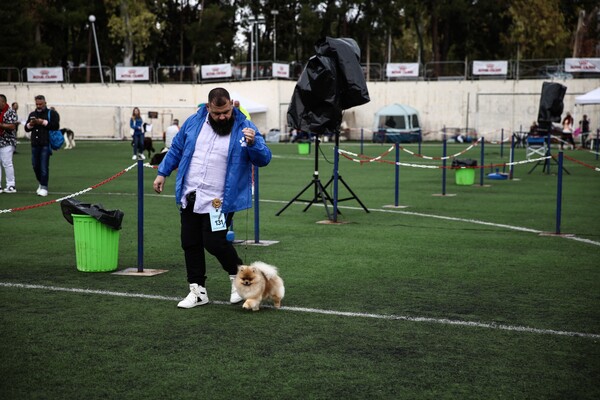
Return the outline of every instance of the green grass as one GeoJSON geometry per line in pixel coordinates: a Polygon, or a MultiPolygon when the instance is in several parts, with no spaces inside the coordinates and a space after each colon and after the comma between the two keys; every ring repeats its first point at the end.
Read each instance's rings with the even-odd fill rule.
{"type": "MultiPolygon", "coordinates": [[[[516,167],[514,181],[484,180],[486,185],[460,186],[454,184],[454,171],[448,171],[446,193],[456,196],[432,196],[442,192],[442,170],[401,167],[400,177],[400,209],[384,207],[394,203],[394,165],[379,163],[359,164],[340,158],[340,175],[371,212],[366,213],[354,199],[340,202],[339,224],[317,224],[327,219],[323,205],[314,205],[302,212],[307,203],[295,202],[279,216],[274,215],[312,180],[315,155],[299,155],[295,144],[270,145],[275,156],[269,166],[260,170],[260,239],[279,241],[268,247],[237,245],[243,261],[262,260],[278,266],[287,288],[282,310],[264,309],[255,314],[227,304],[230,283],[215,259],[208,255],[208,294],[214,304],[190,310],[177,310],[176,301],[187,294],[177,210],[173,200],[174,177],[169,178],[164,196],[152,192],[153,170],[144,168],[144,268],[168,269],[168,273],[146,278],[79,272],[76,268],[73,227],[63,219],[58,203],[0,215],[0,283],[165,296],[159,300],[0,285],[1,399],[121,398],[126,399],[331,399],[335,398],[370,399],[424,398],[429,399],[600,398],[600,340],[596,337],[552,334],[552,330],[600,335],[600,207],[600,173],[568,160],[564,162],[571,175],[564,174],[561,230],[585,241],[536,234],[555,231],[557,168],[553,163],[550,176],[529,164],[516,167]],[[447,320],[548,330],[542,333],[440,323],[447,320]],[[503,225],[531,229],[536,233],[511,229],[503,225]],[[339,314],[326,314],[303,309],[334,311],[339,314]]],[[[28,143],[21,143],[15,156],[18,194],[0,194],[0,210],[29,206],[78,192],[118,173],[133,163],[128,142],[78,142],[76,150],[56,152],[51,160],[50,197],[36,197],[28,143]]],[[[125,212],[119,247],[119,269],[137,266],[137,173],[135,169],[77,198],[125,212]]],[[[235,214],[236,239],[254,239],[254,214],[252,210],[235,214]]],[[[332,146],[324,143],[319,161],[320,178],[326,183],[332,175],[332,146]]],[[[574,151],[565,153],[596,168],[600,164],[590,152],[574,151]]],[[[486,164],[504,162],[498,146],[486,145],[486,164]]],[[[431,165],[440,163],[401,153],[401,162],[431,165]]],[[[389,146],[369,145],[364,148],[368,156],[379,156],[389,146]]],[[[441,156],[440,143],[423,145],[425,155],[441,156]]],[[[345,142],[341,148],[358,153],[359,144],[345,142]]],[[[460,157],[479,159],[479,147],[460,157]]],[[[458,153],[465,146],[449,145],[448,154],[458,153]]],[[[525,159],[524,149],[516,149],[515,160],[525,159]]],[[[349,195],[341,185],[339,199],[349,195]]],[[[312,188],[301,198],[312,199],[312,188]]],[[[384,159],[394,161],[393,152],[384,159]]]]}

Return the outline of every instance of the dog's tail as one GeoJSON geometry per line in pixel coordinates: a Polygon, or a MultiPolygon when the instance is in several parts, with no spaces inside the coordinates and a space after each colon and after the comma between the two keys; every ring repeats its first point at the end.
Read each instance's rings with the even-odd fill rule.
{"type": "Polygon", "coordinates": [[[269,280],[277,276],[278,276],[278,271],[277,267],[270,265],[260,261],[256,261],[251,264],[251,266],[255,267],[261,271],[265,276],[269,280]]]}

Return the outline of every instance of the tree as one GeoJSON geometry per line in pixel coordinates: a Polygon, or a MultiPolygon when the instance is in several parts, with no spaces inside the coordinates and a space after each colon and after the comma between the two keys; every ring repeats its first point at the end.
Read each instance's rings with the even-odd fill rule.
{"type": "Polygon", "coordinates": [[[13,67],[21,68],[27,66],[44,66],[48,61],[49,65],[56,65],[51,60],[50,55],[52,51],[51,46],[47,43],[42,26],[44,21],[41,11],[46,6],[45,1],[41,0],[32,1],[30,4],[17,0],[5,0],[1,8],[2,18],[5,24],[2,30],[2,39],[0,42],[0,52],[3,56],[0,59],[0,66],[13,67]]]}
{"type": "Polygon", "coordinates": [[[507,13],[512,22],[505,34],[501,34],[502,41],[508,49],[512,48],[516,49],[515,56],[520,59],[558,58],[568,56],[569,40],[570,34],[565,25],[565,19],[559,8],[559,0],[512,0],[507,13]]]}
{"type": "Polygon", "coordinates": [[[123,65],[130,66],[134,64],[134,57],[136,57],[136,61],[144,62],[146,57],[144,51],[149,44],[151,32],[156,29],[157,17],[150,12],[145,1],[131,0],[105,0],[106,9],[110,16],[108,21],[109,37],[116,43],[122,44],[123,48],[123,65]]]}
{"type": "Polygon", "coordinates": [[[256,40],[259,46],[261,60],[272,60],[274,30],[277,29],[277,60],[303,64],[313,55],[315,41],[324,36],[354,38],[361,47],[361,63],[383,64],[389,61],[424,62],[462,61],[466,59],[563,58],[576,54],[582,57],[598,57],[600,34],[596,21],[598,0],[390,0],[382,2],[350,0],[32,0],[4,0],[0,11],[8,28],[3,30],[1,65],[18,67],[59,65],[64,66],[93,64],[94,58],[88,15],[96,15],[95,25],[103,65],[112,66],[122,60],[125,65],[140,63],[155,65],[192,65],[249,60],[250,35],[248,17],[263,17],[256,40]],[[235,41],[238,30],[247,36],[246,41],[236,48],[235,41]],[[272,10],[278,10],[277,27],[273,24],[272,10]]]}

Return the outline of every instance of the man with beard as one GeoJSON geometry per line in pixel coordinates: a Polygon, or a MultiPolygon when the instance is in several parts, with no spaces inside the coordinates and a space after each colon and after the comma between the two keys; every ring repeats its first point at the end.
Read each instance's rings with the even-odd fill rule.
{"type": "Polygon", "coordinates": [[[238,303],[242,300],[233,285],[238,266],[243,263],[232,244],[226,238],[227,228],[231,225],[234,213],[251,207],[252,166],[261,167],[269,163],[272,155],[257,127],[233,106],[229,93],[224,88],[215,88],[209,92],[207,104],[199,108],[195,114],[189,117],[181,127],[164,159],[159,166],[157,176],[153,184],[155,192],[162,193],[166,179],[176,168],[175,197],[180,209],[181,231],[181,243],[184,253],[190,293],[178,304],[178,308],[192,308],[209,302],[205,286],[206,274],[205,249],[217,259],[232,281],[230,300],[232,304],[238,303]]]}

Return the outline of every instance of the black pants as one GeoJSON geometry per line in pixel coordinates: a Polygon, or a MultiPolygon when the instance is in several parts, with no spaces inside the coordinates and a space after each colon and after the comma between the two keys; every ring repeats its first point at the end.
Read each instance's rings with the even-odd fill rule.
{"type": "MultiPolygon", "coordinates": [[[[573,137],[573,135],[569,133],[564,133],[561,135],[561,139],[569,143],[574,147],[575,147],[575,143],[573,137]]],[[[561,142],[560,147],[562,150],[564,146],[564,142],[562,142],[561,142]]]]}
{"type": "MultiPolygon", "coordinates": [[[[230,275],[236,275],[238,267],[242,262],[231,242],[226,239],[227,230],[212,232],[209,214],[198,214],[193,212],[193,201],[186,208],[181,210],[181,244],[184,251],[187,273],[188,283],[196,283],[205,287],[206,273],[205,249],[211,254],[216,257],[225,271],[230,275]]],[[[226,218],[226,224],[228,228],[231,224],[234,213],[229,213],[226,218]]]]}

